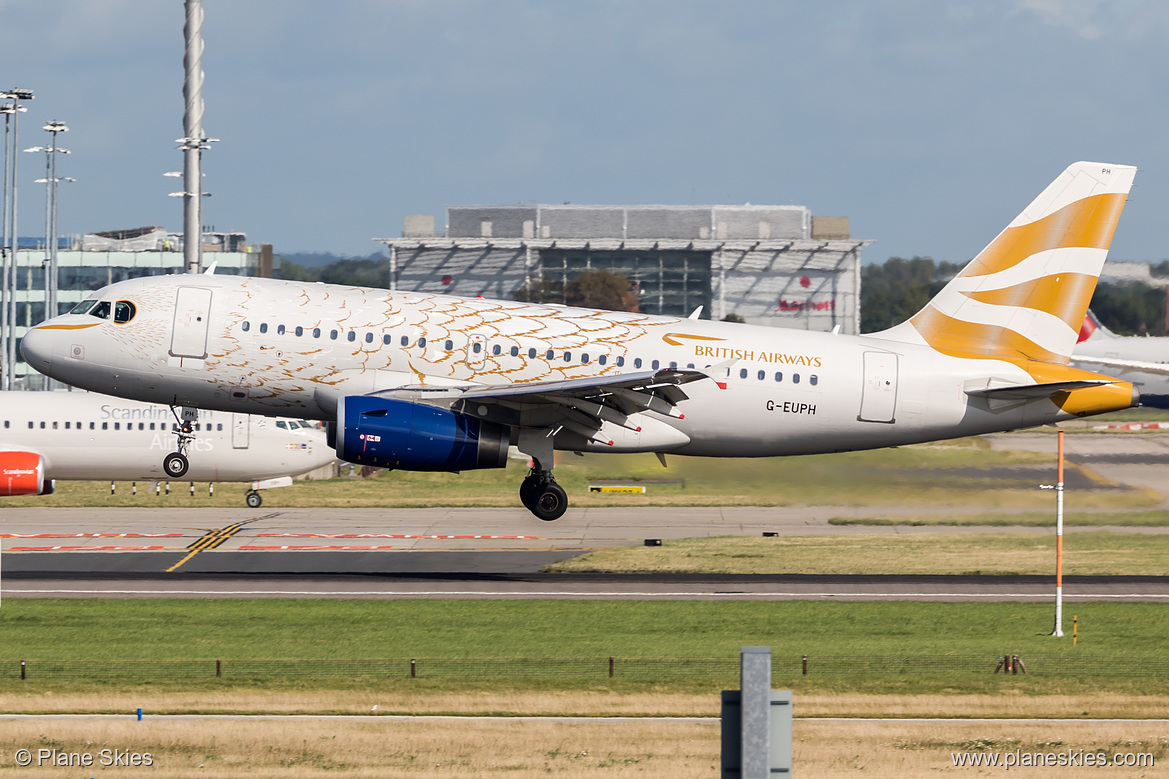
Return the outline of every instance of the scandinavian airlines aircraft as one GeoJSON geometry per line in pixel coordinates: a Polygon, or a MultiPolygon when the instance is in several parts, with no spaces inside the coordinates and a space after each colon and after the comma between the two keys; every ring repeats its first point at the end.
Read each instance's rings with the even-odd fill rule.
{"type": "MultiPolygon", "coordinates": [[[[163,456],[176,447],[176,422],[169,407],[80,392],[2,392],[0,402],[0,496],[51,494],[54,480],[165,480],[163,456]]],[[[253,509],[263,502],[255,488],[286,483],[279,478],[302,474],[336,459],[322,432],[312,423],[243,414],[202,411],[192,423],[190,449],[199,454],[188,475],[191,480],[254,482],[245,499],[253,509]]]]}
{"type": "Polygon", "coordinates": [[[1134,167],[1083,162],[1069,166],[916,316],[881,334],[854,336],[667,317],[254,278],[184,275],[127,280],[102,288],[72,311],[35,327],[23,339],[22,352],[29,365],[65,383],[122,396],[192,408],[328,419],[337,455],[350,462],[410,470],[456,471],[504,466],[509,443],[533,459],[533,468],[520,487],[520,501],[540,519],[554,520],[564,513],[568,498],[552,477],[553,449],[737,457],[792,455],[860,450],[1015,429],[1126,408],[1138,402],[1132,385],[1067,365],[1135,172],[1134,167]]]}
{"type": "Polygon", "coordinates": [[[1090,310],[1086,315],[1072,357],[1073,364],[1093,368],[1099,366],[1136,386],[1145,405],[1169,408],[1169,337],[1126,337],[1115,334],[1102,325],[1090,310]]]}

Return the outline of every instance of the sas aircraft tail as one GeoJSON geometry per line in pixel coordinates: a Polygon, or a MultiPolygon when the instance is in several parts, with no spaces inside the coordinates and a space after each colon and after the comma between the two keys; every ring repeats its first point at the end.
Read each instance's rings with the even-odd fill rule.
{"type": "Polygon", "coordinates": [[[950,356],[1067,365],[1136,172],[1132,166],[1079,162],[1072,164],[1026,208],[993,241],[910,320],[875,336],[891,340],[925,344],[950,356]]]}

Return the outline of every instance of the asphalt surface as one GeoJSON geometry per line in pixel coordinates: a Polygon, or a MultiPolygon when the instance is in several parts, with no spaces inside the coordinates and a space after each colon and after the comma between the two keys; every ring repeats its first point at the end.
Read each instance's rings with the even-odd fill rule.
{"type": "MultiPolygon", "coordinates": [[[[545,565],[598,549],[682,538],[774,534],[781,536],[952,533],[1051,532],[1050,528],[831,525],[829,519],[898,514],[985,513],[986,507],[908,505],[904,506],[703,507],[571,509],[559,522],[541,523],[521,508],[349,509],[19,508],[0,512],[0,588],[6,597],[356,597],[573,598],[1026,600],[1052,598],[1053,582],[1033,577],[936,577],[694,576],[539,574],[545,565]]],[[[1169,458],[1169,433],[1077,433],[1066,436],[1068,456],[1084,479],[1081,489],[1113,490],[1125,484],[1162,491],[1169,458]]],[[[1067,577],[1064,599],[1160,600],[1169,597],[1169,577],[1067,577]]],[[[992,448],[1055,451],[1055,435],[1046,432],[988,436],[992,448]]],[[[1165,533],[1169,528],[1112,528],[1126,532],[1165,533]]],[[[1036,483],[1043,482],[1043,469],[1034,469],[1036,483]]],[[[1068,528],[1069,535],[1097,528],[1068,528]]]]}

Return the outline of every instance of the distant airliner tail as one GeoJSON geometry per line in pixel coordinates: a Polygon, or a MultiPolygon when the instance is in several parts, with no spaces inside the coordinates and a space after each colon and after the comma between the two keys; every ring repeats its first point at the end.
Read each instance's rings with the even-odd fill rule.
{"type": "Polygon", "coordinates": [[[1020,360],[1067,365],[1137,169],[1132,166],[1079,162],[1072,164],[1018,216],[930,302],[909,321],[876,335],[887,339],[923,343],[945,354],[969,358],[1020,360]]]}

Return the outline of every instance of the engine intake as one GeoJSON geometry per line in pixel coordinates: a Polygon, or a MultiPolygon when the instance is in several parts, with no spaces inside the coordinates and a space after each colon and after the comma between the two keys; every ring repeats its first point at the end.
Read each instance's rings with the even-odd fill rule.
{"type": "Polygon", "coordinates": [[[412,402],[369,396],[349,396],[339,400],[334,449],[342,460],[359,464],[416,471],[456,471],[505,467],[510,434],[509,428],[449,410],[412,402]]]}
{"type": "Polygon", "coordinates": [[[33,452],[9,451],[0,453],[0,496],[41,495],[51,494],[54,490],[54,481],[45,479],[45,464],[42,456],[33,452]]]}

